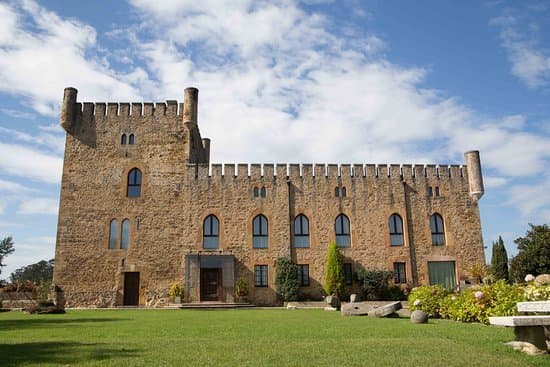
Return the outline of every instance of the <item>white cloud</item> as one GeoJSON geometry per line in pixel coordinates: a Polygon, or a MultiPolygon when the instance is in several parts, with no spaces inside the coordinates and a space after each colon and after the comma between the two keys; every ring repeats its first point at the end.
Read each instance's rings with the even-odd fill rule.
{"type": "Polygon", "coordinates": [[[494,188],[501,187],[507,184],[509,180],[503,177],[487,176],[487,174],[484,178],[484,184],[486,188],[494,188]]]}
{"type": "Polygon", "coordinates": [[[2,133],[12,137],[14,139],[21,142],[30,143],[34,145],[42,145],[52,150],[54,153],[63,154],[64,150],[65,141],[65,137],[61,135],[57,134],[57,135],[49,133],[40,133],[37,135],[33,135],[16,130],[0,127],[0,133],[2,133]]]}
{"type": "Polygon", "coordinates": [[[2,22],[0,30],[0,90],[11,94],[24,96],[36,111],[44,115],[56,116],[65,86],[77,86],[83,90],[82,97],[97,100],[113,95],[129,99],[137,95],[136,89],[127,80],[123,81],[125,75],[117,73],[105,66],[96,47],[96,33],[93,28],[74,19],[66,20],[40,6],[36,2],[29,0],[0,4],[0,18],[2,22]]]}
{"type": "Polygon", "coordinates": [[[507,204],[512,205],[520,209],[524,220],[531,223],[550,223],[550,197],[548,194],[550,191],[550,175],[546,174],[544,178],[533,183],[527,184],[517,185],[509,189],[509,199],[507,204]]]}
{"type": "Polygon", "coordinates": [[[0,143],[0,171],[4,171],[10,175],[17,176],[54,184],[59,183],[61,179],[62,165],[62,158],[44,153],[33,148],[26,147],[13,144],[0,143]]]}
{"type": "Polygon", "coordinates": [[[35,114],[23,111],[2,108],[0,111],[5,114],[12,117],[20,119],[35,119],[36,115],[35,114]]]}
{"type": "Polygon", "coordinates": [[[529,35],[526,31],[527,22],[532,26],[528,27],[532,30],[537,30],[538,26],[531,21],[524,19],[516,14],[510,13],[490,20],[490,24],[500,27],[500,34],[501,44],[507,52],[508,58],[511,64],[513,74],[523,82],[530,88],[536,88],[549,85],[550,81],[550,51],[539,46],[533,35],[529,35]]]}
{"type": "Polygon", "coordinates": [[[57,199],[41,198],[34,198],[30,199],[24,200],[21,203],[17,213],[20,214],[46,214],[57,215],[59,207],[59,203],[57,199]]]}

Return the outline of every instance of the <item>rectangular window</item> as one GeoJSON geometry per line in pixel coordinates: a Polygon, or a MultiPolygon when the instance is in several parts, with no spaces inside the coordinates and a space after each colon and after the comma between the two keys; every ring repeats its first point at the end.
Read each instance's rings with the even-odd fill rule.
{"type": "Polygon", "coordinates": [[[298,276],[299,286],[309,286],[310,282],[309,281],[309,265],[307,264],[299,264],[297,265],[298,269],[298,276]]]}
{"type": "Polygon", "coordinates": [[[395,262],[394,264],[393,262],[394,280],[394,284],[399,284],[406,283],[406,272],[405,263],[403,262],[395,262]]]}
{"type": "Polygon", "coordinates": [[[440,285],[448,289],[452,289],[456,286],[455,269],[455,261],[429,261],[428,264],[429,277],[430,285],[440,285]]]}
{"type": "Polygon", "coordinates": [[[255,265],[254,267],[254,271],[255,287],[267,287],[268,285],[268,266],[266,265],[255,265]]]}
{"type": "Polygon", "coordinates": [[[352,265],[351,263],[344,263],[344,273],[345,285],[352,285],[353,280],[352,265]]]}

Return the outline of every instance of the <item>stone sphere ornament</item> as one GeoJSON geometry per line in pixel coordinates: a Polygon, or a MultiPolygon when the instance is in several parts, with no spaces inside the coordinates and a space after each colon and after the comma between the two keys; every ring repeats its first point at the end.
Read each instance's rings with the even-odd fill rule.
{"type": "Polygon", "coordinates": [[[421,310],[416,310],[411,313],[411,317],[410,318],[412,323],[415,324],[424,324],[428,322],[428,318],[429,318],[427,313],[421,310]]]}

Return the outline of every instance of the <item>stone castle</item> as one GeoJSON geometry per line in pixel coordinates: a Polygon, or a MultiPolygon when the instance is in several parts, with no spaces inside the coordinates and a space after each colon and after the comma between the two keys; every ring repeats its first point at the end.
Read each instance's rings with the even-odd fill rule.
{"type": "Polygon", "coordinates": [[[299,266],[300,298],[319,299],[324,295],[322,288],[328,245],[335,241],[345,258],[345,277],[349,292],[357,292],[359,286],[352,276],[359,267],[393,270],[395,284],[441,284],[450,288],[470,277],[468,271],[474,264],[485,263],[478,202],[484,191],[478,151],[465,152],[466,165],[282,164],[210,164],[210,140],[201,137],[197,121],[198,89],[185,89],[184,103],[77,103],[77,89],[67,88],[64,93],[60,123],[67,132],[62,181],[55,262],[54,283],[63,290],[68,306],[111,307],[125,305],[156,307],[167,305],[169,289],[176,282],[184,286],[186,302],[236,302],[236,283],[243,278],[248,285],[250,302],[260,305],[280,305],[275,289],[276,259],[282,256],[290,258],[299,266]]]}

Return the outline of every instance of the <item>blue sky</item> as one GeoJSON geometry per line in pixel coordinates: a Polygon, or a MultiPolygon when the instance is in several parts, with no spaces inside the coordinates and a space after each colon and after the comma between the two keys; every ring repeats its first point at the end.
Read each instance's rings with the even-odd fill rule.
{"type": "Polygon", "coordinates": [[[487,191],[480,203],[484,240],[489,249],[492,241],[502,234],[510,255],[517,253],[513,240],[525,233],[528,223],[550,223],[550,103],[550,3],[541,1],[508,2],[404,1],[234,1],[146,0],[77,2],[20,0],[0,2],[0,207],[0,236],[13,235],[17,251],[8,257],[0,277],[6,277],[18,267],[53,257],[54,252],[64,137],[57,118],[64,86],[77,87],[80,101],[159,101],[182,98],[185,86],[199,87],[199,123],[204,136],[212,138],[212,160],[216,162],[462,163],[464,150],[480,149],[487,191]]]}

